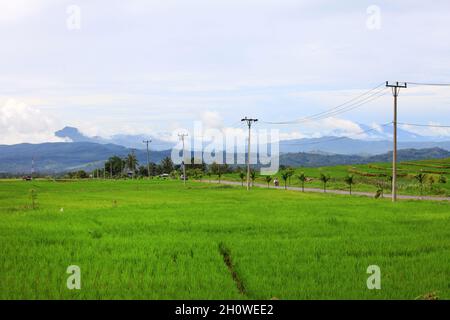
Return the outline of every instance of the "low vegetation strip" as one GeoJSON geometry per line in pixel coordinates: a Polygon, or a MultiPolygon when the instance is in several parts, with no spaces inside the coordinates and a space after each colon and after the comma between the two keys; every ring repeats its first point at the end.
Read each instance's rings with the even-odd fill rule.
{"type": "Polygon", "coordinates": [[[234,282],[236,283],[237,288],[242,295],[246,295],[246,292],[245,287],[243,282],[240,278],[233,264],[233,260],[232,259],[230,250],[226,247],[224,243],[221,242],[219,245],[219,250],[228,269],[229,270],[234,282]]]}

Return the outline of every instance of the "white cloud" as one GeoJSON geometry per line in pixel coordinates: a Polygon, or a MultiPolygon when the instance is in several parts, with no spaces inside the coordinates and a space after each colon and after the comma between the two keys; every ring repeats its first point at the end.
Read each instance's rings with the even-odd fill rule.
{"type": "MultiPolygon", "coordinates": [[[[65,126],[72,124],[90,134],[110,135],[123,132],[166,132],[172,127],[187,127],[200,117],[211,127],[227,127],[246,115],[269,121],[284,121],[316,113],[351,99],[383,80],[448,82],[450,44],[446,40],[450,24],[448,17],[449,1],[434,1],[432,6],[419,0],[378,1],[383,17],[382,29],[375,32],[366,29],[367,5],[360,1],[238,0],[192,0],[139,0],[103,2],[99,1],[78,1],[83,13],[83,28],[78,32],[69,32],[65,26],[66,12],[64,7],[72,2],[64,0],[0,0],[0,23],[6,21],[12,24],[0,29],[2,48],[0,55],[0,85],[8,91],[4,93],[57,116],[65,126]],[[385,55],[392,48],[396,48],[395,54],[385,55]]],[[[443,123],[450,122],[448,88],[420,88],[403,90],[399,99],[399,121],[423,123],[437,119],[443,123]]],[[[392,120],[392,97],[389,93],[384,97],[338,117],[347,116],[350,122],[323,121],[315,125],[289,127],[292,137],[302,135],[317,136],[335,133],[352,134],[359,131],[357,123],[385,123],[392,120]]]]}
{"type": "Polygon", "coordinates": [[[13,99],[8,99],[7,101],[0,105],[0,143],[4,144],[31,143],[64,141],[54,136],[54,133],[58,128],[56,121],[36,108],[29,106],[23,102],[19,102],[13,99]]]}
{"type": "Polygon", "coordinates": [[[0,3],[0,22],[15,22],[22,19],[38,14],[42,9],[51,4],[55,0],[2,0],[0,3]]]}
{"type": "Polygon", "coordinates": [[[282,140],[292,140],[296,139],[309,138],[310,136],[304,134],[298,131],[291,131],[293,132],[285,133],[280,133],[279,137],[281,141],[282,140]]]}
{"type": "Polygon", "coordinates": [[[448,125],[446,124],[441,124],[437,122],[430,122],[426,124],[430,126],[431,127],[427,127],[423,127],[408,125],[401,125],[399,126],[403,129],[419,135],[433,137],[449,137],[450,135],[450,128],[444,127],[438,127],[442,125],[448,125]],[[436,127],[432,127],[431,126],[434,126],[436,127]]]}
{"type": "Polygon", "coordinates": [[[223,127],[223,122],[222,118],[219,113],[210,111],[205,111],[201,116],[201,120],[204,127],[206,129],[210,128],[215,129],[222,129],[223,127]]]}

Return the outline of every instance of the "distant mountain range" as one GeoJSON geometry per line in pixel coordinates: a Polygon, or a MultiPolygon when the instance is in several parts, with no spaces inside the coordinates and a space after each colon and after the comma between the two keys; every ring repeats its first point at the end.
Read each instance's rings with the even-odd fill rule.
{"type": "MultiPolygon", "coordinates": [[[[280,153],[295,153],[302,152],[320,154],[366,155],[373,155],[385,153],[392,150],[392,127],[384,127],[377,130],[372,130],[366,140],[361,140],[335,136],[330,136],[318,138],[309,138],[280,141],[280,153]]],[[[103,144],[113,144],[127,148],[142,149],[146,147],[141,141],[151,139],[152,142],[150,146],[151,150],[160,151],[172,149],[174,147],[174,143],[153,137],[142,135],[134,135],[118,134],[108,138],[103,138],[98,136],[90,137],[83,134],[77,128],[71,127],[66,127],[54,133],[56,136],[73,142],[89,142],[103,144]]],[[[410,149],[439,148],[450,151],[450,139],[445,137],[431,137],[421,136],[402,129],[398,129],[399,149],[410,149]]],[[[362,124],[358,125],[364,130],[370,129],[370,127],[362,124]]]]}
{"type": "MultiPolygon", "coordinates": [[[[280,155],[280,164],[296,167],[302,166],[307,167],[316,167],[340,165],[365,164],[369,163],[386,162],[392,161],[392,152],[371,156],[347,155],[329,155],[309,153],[288,153],[280,155]]],[[[398,161],[408,161],[428,159],[450,158],[450,151],[445,150],[438,148],[431,148],[429,149],[403,149],[398,151],[398,161]]]]}
{"type": "MultiPolygon", "coordinates": [[[[140,163],[145,165],[147,155],[142,141],[151,138],[152,142],[150,146],[151,161],[158,163],[165,157],[170,155],[170,150],[174,147],[174,143],[143,135],[130,135],[118,134],[108,138],[86,136],[75,127],[65,127],[54,134],[59,137],[69,142],[33,144],[0,145],[0,173],[29,173],[31,169],[31,163],[34,158],[36,172],[45,173],[58,173],[83,169],[87,170],[102,167],[105,160],[114,155],[124,157],[134,149],[140,163]]],[[[391,161],[392,157],[392,134],[389,127],[378,130],[373,130],[366,140],[360,140],[334,136],[280,141],[280,164],[292,166],[320,166],[391,161]]],[[[399,130],[399,160],[411,160],[450,157],[450,141],[439,139],[434,141],[429,137],[425,137],[403,130],[399,130]]],[[[363,129],[367,128],[360,124],[363,129]]]]}
{"type": "MultiPolygon", "coordinates": [[[[322,137],[320,138],[310,138],[282,141],[280,143],[280,152],[285,153],[308,152],[331,154],[358,155],[374,155],[388,152],[392,150],[394,142],[385,140],[359,140],[342,137],[322,137]]],[[[415,142],[401,141],[397,144],[399,149],[414,149],[435,148],[439,148],[450,151],[450,141],[419,141],[415,142]]]]}
{"type": "MultiPolygon", "coordinates": [[[[32,160],[34,159],[35,167],[36,172],[45,173],[56,173],[79,170],[90,170],[101,167],[108,158],[115,155],[124,157],[132,151],[131,149],[112,144],[101,144],[89,142],[79,142],[60,143],[27,144],[9,145],[0,145],[0,173],[30,173],[32,160]]],[[[151,161],[158,163],[165,157],[170,155],[170,151],[153,151],[151,154],[151,161]]],[[[135,153],[140,163],[146,163],[147,152],[143,150],[136,150],[135,153]]]]}
{"type": "MultiPolygon", "coordinates": [[[[31,172],[32,158],[35,164],[35,171],[42,174],[51,174],[84,169],[88,171],[98,168],[102,168],[105,160],[114,155],[124,157],[133,150],[129,148],[112,144],[103,144],[88,142],[64,142],[60,143],[26,144],[10,145],[0,145],[0,173],[6,173],[27,174],[31,172]]],[[[366,163],[392,161],[392,152],[373,156],[349,155],[335,155],[301,152],[303,153],[288,153],[280,155],[280,164],[290,166],[309,166],[314,167],[336,165],[361,164],[366,163]]],[[[450,151],[438,148],[429,149],[407,149],[399,151],[399,161],[450,157],[450,151]]],[[[151,151],[150,156],[152,162],[158,163],[165,157],[170,155],[170,150],[163,151],[151,151]]],[[[134,151],[141,165],[146,163],[146,151],[142,150],[134,151]]]]}
{"type": "Polygon", "coordinates": [[[121,146],[128,148],[141,149],[145,148],[143,141],[151,139],[152,141],[151,145],[151,149],[159,151],[171,149],[174,145],[173,143],[162,140],[157,138],[151,137],[147,135],[136,135],[118,134],[114,135],[109,138],[105,138],[97,136],[91,137],[87,136],[80,132],[77,128],[71,127],[67,127],[55,132],[55,136],[65,139],[72,142],[89,142],[103,144],[113,144],[121,146]]]}

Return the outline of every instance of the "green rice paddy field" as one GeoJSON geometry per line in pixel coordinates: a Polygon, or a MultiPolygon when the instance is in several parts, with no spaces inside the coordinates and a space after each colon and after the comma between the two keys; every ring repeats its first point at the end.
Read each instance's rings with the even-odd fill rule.
{"type": "MultiPolygon", "coordinates": [[[[353,175],[355,183],[352,188],[354,191],[371,192],[375,194],[381,183],[384,188],[384,192],[390,193],[391,186],[389,178],[392,174],[392,163],[373,163],[361,165],[342,165],[326,167],[298,167],[294,169],[292,175],[287,182],[287,186],[293,186],[298,187],[302,185],[298,177],[303,172],[310,181],[305,183],[305,188],[322,188],[323,184],[319,178],[321,174],[329,175],[331,179],[328,183],[327,188],[337,190],[350,190],[344,179],[349,175],[353,175]]],[[[450,158],[444,159],[437,159],[414,161],[406,161],[398,163],[398,181],[397,185],[399,194],[420,196],[420,194],[432,196],[450,197],[450,158]],[[422,187],[416,178],[419,173],[425,174],[425,178],[422,187]],[[444,183],[439,180],[444,177],[444,183]]],[[[222,176],[223,180],[241,181],[238,173],[226,174],[222,176]]],[[[260,176],[256,175],[255,183],[265,184],[265,176],[260,176]]],[[[281,177],[282,171],[273,177],[279,178],[280,185],[284,186],[284,182],[281,177]]],[[[218,180],[213,174],[212,178],[218,180]]],[[[204,180],[210,177],[204,176],[204,180]]]]}
{"type": "Polygon", "coordinates": [[[450,298],[450,206],[449,202],[403,201],[393,204],[389,200],[256,188],[248,192],[239,187],[191,182],[185,187],[178,181],[31,181],[0,181],[0,299],[314,299],[383,299],[450,298]],[[368,265],[378,265],[381,269],[381,290],[369,290],[366,285],[368,265]],[[81,290],[68,290],[66,268],[77,264],[81,269],[81,290]],[[31,189],[35,190],[35,208],[32,208],[31,189]]]}

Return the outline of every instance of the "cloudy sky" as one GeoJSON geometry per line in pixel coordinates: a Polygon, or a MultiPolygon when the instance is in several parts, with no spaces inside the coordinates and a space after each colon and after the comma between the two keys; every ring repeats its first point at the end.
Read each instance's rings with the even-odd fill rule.
{"type": "MultiPolygon", "coordinates": [[[[76,126],[87,134],[108,136],[117,133],[145,133],[160,136],[181,127],[191,128],[195,120],[202,120],[206,126],[222,128],[239,126],[240,118],[247,115],[265,121],[286,121],[320,112],[344,102],[388,80],[417,82],[450,83],[450,4],[448,0],[428,2],[412,0],[381,1],[221,0],[111,0],[107,1],[85,0],[0,0],[0,143],[57,141],[52,132],[67,125],[76,126]]],[[[279,126],[285,138],[324,135],[339,131],[346,135],[361,131],[359,124],[374,125],[392,121],[392,95],[386,95],[358,109],[316,122],[279,126]]],[[[400,122],[450,125],[450,87],[411,86],[400,93],[400,122]]],[[[450,136],[448,129],[422,128],[421,133],[450,136]]]]}

